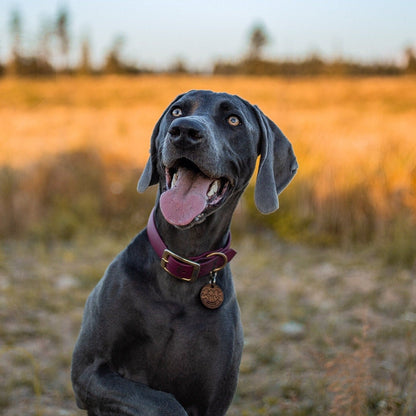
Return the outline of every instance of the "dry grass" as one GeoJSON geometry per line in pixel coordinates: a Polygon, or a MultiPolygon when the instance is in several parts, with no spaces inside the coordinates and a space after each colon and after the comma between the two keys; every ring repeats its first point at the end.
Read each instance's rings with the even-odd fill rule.
{"type": "MultiPolygon", "coordinates": [[[[413,274],[409,271],[384,267],[382,261],[366,252],[345,252],[283,244],[270,235],[252,234],[233,242],[238,254],[232,265],[245,331],[245,344],[237,394],[228,415],[233,416],[345,416],[413,416],[416,410],[416,287],[413,274]],[[298,331],[287,330],[287,323],[296,324],[298,331]]],[[[69,367],[72,350],[80,325],[85,299],[115,254],[126,244],[136,230],[118,240],[99,233],[70,243],[38,244],[8,241],[1,244],[0,296],[0,413],[5,416],[80,416],[84,414],[76,409],[69,377],[69,367]]]]}
{"type": "MultiPolygon", "coordinates": [[[[210,89],[238,94],[261,107],[282,129],[293,143],[300,163],[300,171],[287,196],[295,217],[303,230],[303,238],[320,234],[320,242],[349,241],[370,241],[380,236],[395,240],[395,235],[414,226],[416,209],[416,149],[414,142],[416,111],[416,78],[395,78],[329,79],[321,78],[288,80],[275,78],[142,76],[133,78],[118,77],[88,78],[62,78],[44,81],[2,79],[0,83],[0,121],[2,128],[0,139],[0,163],[21,167],[32,163],[42,157],[79,149],[96,149],[104,158],[105,162],[120,161],[132,166],[142,166],[147,160],[150,136],[155,123],[165,107],[176,95],[193,88],[210,89]]],[[[293,227],[289,227],[288,236],[294,236],[293,227]]],[[[286,215],[281,215],[286,224],[290,223],[286,215]]]]}
{"type": "Polygon", "coordinates": [[[0,240],[0,412],[5,415],[72,416],[83,414],[76,410],[69,378],[69,362],[86,297],[110,261],[145,222],[154,194],[136,195],[134,186],[139,173],[131,167],[141,167],[146,160],[151,132],[161,112],[176,95],[195,87],[235,93],[260,106],[279,125],[293,143],[300,163],[299,175],[282,195],[279,213],[263,218],[253,208],[251,188],[236,214],[234,224],[234,244],[240,254],[232,264],[244,322],[246,342],[238,391],[229,416],[324,416],[331,415],[410,416],[416,414],[416,289],[414,275],[416,236],[416,149],[414,142],[416,111],[416,78],[316,79],[226,78],[144,76],[133,78],[61,78],[41,81],[0,79],[0,163],[8,167],[0,170],[0,232],[9,237],[0,240]],[[256,225],[267,225],[290,240],[325,243],[344,242],[343,249],[282,243],[274,234],[256,225]],[[386,258],[397,265],[386,267],[386,258]],[[382,249],[373,251],[376,241],[382,249]]]}
{"type": "Polygon", "coordinates": [[[135,78],[119,78],[115,77],[68,79],[62,78],[52,81],[24,81],[5,79],[0,82],[0,118],[2,125],[0,162],[20,165],[29,163],[46,154],[52,154],[84,146],[94,147],[106,153],[123,156],[137,165],[146,160],[150,134],[157,119],[167,104],[178,94],[193,88],[210,89],[238,94],[261,107],[283,130],[294,143],[305,176],[321,174],[325,187],[321,188],[322,197],[329,192],[334,181],[338,187],[348,188],[365,176],[373,176],[383,167],[390,187],[404,189],[409,187],[409,170],[414,169],[415,150],[412,134],[416,112],[416,78],[337,79],[285,80],[269,78],[224,78],[143,76],[135,78]]]}

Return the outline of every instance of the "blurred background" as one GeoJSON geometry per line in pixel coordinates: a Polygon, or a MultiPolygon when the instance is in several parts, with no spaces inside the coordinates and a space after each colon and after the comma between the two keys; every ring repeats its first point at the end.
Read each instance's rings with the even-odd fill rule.
{"type": "Polygon", "coordinates": [[[238,391],[228,415],[414,415],[416,411],[416,145],[416,3],[405,1],[233,1],[110,1],[46,0],[31,2],[2,0],[0,10],[0,413],[6,415],[82,415],[75,405],[69,375],[71,355],[79,328],[85,299],[113,257],[144,227],[155,198],[155,189],[138,196],[135,187],[147,157],[152,129],[165,108],[178,94],[191,89],[209,89],[237,94],[260,107],[283,130],[294,146],[300,167],[298,174],[281,196],[279,211],[266,217],[257,212],[253,200],[254,184],[247,189],[232,222],[234,246],[239,253],[232,265],[245,327],[246,341],[238,391]]]}

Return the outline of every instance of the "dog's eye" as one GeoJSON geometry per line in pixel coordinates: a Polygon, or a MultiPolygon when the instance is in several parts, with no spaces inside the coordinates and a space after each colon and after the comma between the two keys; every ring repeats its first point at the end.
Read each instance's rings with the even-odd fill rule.
{"type": "Polygon", "coordinates": [[[232,126],[237,126],[241,124],[241,123],[240,119],[237,116],[233,115],[229,117],[228,118],[228,123],[232,126]]]}
{"type": "Polygon", "coordinates": [[[178,117],[182,116],[182,110],[179,108],[177,107],[173,109],[171,113],[174,117],[178,117]]]}

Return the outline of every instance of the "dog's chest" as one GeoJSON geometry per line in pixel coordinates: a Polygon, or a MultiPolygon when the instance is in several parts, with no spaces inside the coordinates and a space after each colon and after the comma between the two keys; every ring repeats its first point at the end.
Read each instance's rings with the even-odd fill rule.
{"type": "Polygon", "coordinates": [[[227,343],[227,337],[220,335],[222,323],[220,317],[222,313],[217,313],[207,314],[205,310],[200,312],[196,307],[189,310],[178,306],[174,304],[165,304],[153,312],[153,316],[147,317],[145,326],[147,329],[148,339],[147,348],[148,352],[153,358],[155,364],[159,363],[163,363],[166,369],[173,367],[174,371],[178,367],[183,367],[197,359],[203,359],[205,355],[207,358],[210,352],[216,349],[223,343],[227,343]]]}
{"type": "Polygon", "coordinates": [[[202,387],[209,380],[215,384],[222,376],[222,371],[227,371],[228,363],[232,362],[232,357],[222,353],[218,359],[219,351],[235,351],[234,344],[236,338],[234,331],[235,325],[224,317],[221,312],[207,311],[195,309],[187,310],[177,305],[165,303],[155,306],[150,314],[146,315],[140,325],[141,329],[140,334],[121,355],[119,372],[131,379],[145,383],[156,389],[172,392],[177,397],[193,394],[200,394],[202,387]]]}

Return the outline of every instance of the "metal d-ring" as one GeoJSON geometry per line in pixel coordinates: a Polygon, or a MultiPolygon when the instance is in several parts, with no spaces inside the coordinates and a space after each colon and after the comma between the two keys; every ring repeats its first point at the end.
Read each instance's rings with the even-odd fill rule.
{"type": "Polygon", "coordinates": [[[218,252],[213,252],[209,254],[205,257],[218,256],[219,256],[223,258],[224,262],[221,266],[216,268],[211,271],[211,273],[216,273],[221,270],[226,266],[228,262],[228,258],[227,257],[224,253],[218,252]]]}

